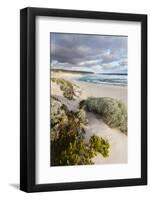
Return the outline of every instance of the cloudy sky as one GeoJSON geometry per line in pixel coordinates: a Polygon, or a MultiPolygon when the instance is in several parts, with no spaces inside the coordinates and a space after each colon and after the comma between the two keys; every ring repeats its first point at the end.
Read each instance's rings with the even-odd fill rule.
{"type": "Polygon", "coordinates": [[[127,37],[115,36],[92,35],[79,34],[57,33],[51,33],[50,36],[51,67],[56,69],[77,70],[89,71],[97,73],[127,73],[127,45],[128,39],[127,37]]]}

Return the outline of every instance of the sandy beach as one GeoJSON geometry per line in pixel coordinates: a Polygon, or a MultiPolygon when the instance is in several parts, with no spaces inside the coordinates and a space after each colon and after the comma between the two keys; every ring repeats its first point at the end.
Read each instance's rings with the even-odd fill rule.
{"type": "MultiPolygon", "coordinates": [[[[52,72],[51,77],[66,79],[80,87],[81,93],[80,98],[76,99],[75,101],[73,100],[69,101],[63,96],[62,92],[59,87],[56,83],[51,82],[51,94],[56,96],[66,105],[67,105],[70,110],[75,110],[78,108],[80,100],[86,99],[89,97],[111,97],[120,100],[125,104],[127,105],[127,86],[120,86],[112,85],[98,84],[90,83],[77,80],[81,77],[81,74],[61,73],[56,73],[52,72]]],[[[110,128],[109,126],[105,124],[101,118],[97,115],[96,114],[87,112],[88,124],[86,127],[86,131],[85,140],[87,141],[90,137],[94,133],[98,136],[102,137],[108,140],[110,144],[110,156],[107,158],[102,158],[104,157],[99,154],[92,160],[97,164],[104,164],[127,163],[128,159],[127,151],[128,139],[127,135],[126,135],[119,131],[120,130],[110,128]]]]}
{"type": "MultiPolygon", "coordinates": [[[[100,85],[92,83],[84,82],[85,81],[81,81],[77,80],[81,77],[80,72],[79,74],[65,73],[56,73],[52,72],[51,74],[51,78],[52,77],[62,78],[70,81],[75,84],[79,86],[82,92],[81,97],[81,99],[85,99],[91,96],[92,97],[111,97],[120,100],[126,104],[127,106],[127,86],[122,86],[110,85],[106,85],[104,84],[100,85]]],[[[53,85],[51,88],[54,89],[53,85]]],[[[56,90],[58,86],[57,85],[55,90],[56,90]]],[[[58,89],[57,92],[58,94],[58,89]]],[[[62,94],[61,95],[62,97],[62,94]]]]}

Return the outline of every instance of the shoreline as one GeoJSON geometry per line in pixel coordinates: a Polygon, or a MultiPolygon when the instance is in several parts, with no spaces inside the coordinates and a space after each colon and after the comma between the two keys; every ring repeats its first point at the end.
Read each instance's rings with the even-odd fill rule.
{"type": "Polygon", "coordinates": [[[114,98],[120,100],[126,104],[127,106],[127,86],[117,86],[113,85],[97,84],[89,83],[75,80],[71,79],[70,80],[71,82],[77,85],[81,88],[82,92],[81,98],[84,99],[88,98],[89,97],[109,97],[114,98]]]}
{"type": "Polygon", "coordinates": [[[127,105],[127,86],[118,85],[100,84],[93,83],[81,81],[77,79],[81,77],[82,76],[78,74],[74,74],[71,76],[70,77],[68,73],[53,73],[52,72],[51,77],[60,78],[67,80],[77,85],[81,89],[82,93],[80,99],[86,99],[89,97],[109,97],[114,98],[120,100],[127,105]]]}
{"type": "MultiPolygon", "coordinates": [[[[67,80],[74,84],[76,84],[81,89],[82,93],[80,98],[81,100],[86,99],[89,97],[110,97],[115,99],[120,100],[127,105],[128,104],[127,99],[127,86],[120,86],[104,84],[100,84],[90,83],[82,81],[77,80],[72,77],[73,78],[68,78],[61,76],[62,78],[67,80]]],[[[60,78],[61,77],[55,76],[56,78],[60,78]]]]}
{"type": "Polygon", "coordinates": [[[65,72],[61,73],[63,72],[59,72],[57,73],[52,71],[50,77],[51,75],[51,78],[55,77],[57,78],[61,78],[74,82],[72,81],[78,82],[82,84],[92,84],[96,86],[107,86],[116,87],[120,87],[124,88],[125,87],[127,88],[128,85],[117,84],[107,83],[102,83],[104,82],[100,83],[97,83],[99,84],[87,81],[83,81],[79,80],[83,75],[84,74],[76,73],[78,74],[73,74],[65,72]]]}

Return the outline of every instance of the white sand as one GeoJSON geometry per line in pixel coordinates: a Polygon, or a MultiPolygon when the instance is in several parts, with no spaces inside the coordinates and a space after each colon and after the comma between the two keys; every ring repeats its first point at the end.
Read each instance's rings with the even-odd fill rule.
{"type": "Polygon", "coordinates": [[[103,120],[99,118],[100,117],[92,113],[87,113],[88,121],[89,121],[88,125],[86,129],[86,141],[88,141],[91,135],[96,134],[96,135],[108,140],[110,145],[110,152],[109,157],[105,158],[100,154],[99,154],[92,160],[96,163],[95,164],[117,163],[126,163],[128,158],[127,157],[127,136],[119,131],[120,130],[112,129],[107,125],[103,122],[103,120]]]}
{"type": "MultiPolygon", "coordinates": [[[[128,155],[127,150],[128,140],[127,136],[118,130],[114,129],[112,129],[107,125],[96,114],[91,113],[87,113],[88,120],[88,124],[86,128],[86,134],[85,138],[87,142],[92,134],[93,135],[94,133],[99,136],[109,140],[110,146],[110,154],[108,158],[103,158],[101,154],[99,154],[92,160],[96,163],[94,164],[115,163],[126,163],[128,159],[128,155]]],[[[111,97],[120,100],[126,104],[127,104],[127,86],[99,85],[96,84],[83,82],[76,80],[82,75],[78,74],[73,74],[71,77],[71,74],[65,73],[56,73],[52,75],[55,77],[62,78],[69,80],[79,86],[82,92],[82,94],[79,99],[78,99],[74,101],[70,101],[63,97],[62,90],[61,92],[58,86],[58,85],[53,83],[51,86],[51,94],[52,94],[58,97],[62,102],[63,103],[68,106],[69,110],[76,110],[78,107],[80,101],[89,97],[111,97]]]]}
{"type": "Polygon", "coordinates": [[[80,81],[76,81],[74,80],[73,82],[80,87],[82,91],[82,95],[81,97],[82,99],[86,99],[91,96],[92,97],[111,97],[120,100],[126,104],[127,104],[127,87],[125,86],[106,85],[99,85],[91,83],[88,83],[80,81]]]}
{"type": "Polygon", "coordinates": [[[65,79],[70,81],[74,83],[80,87],[82,91],[81,99],[85,99],[91,96],[92,97],[111,97],[120,100],[126,104],[127,104],[127,86],[123,86],[109,85],[102,84],[102,85],[92,83],[88,83],[83,81],[79,81],[78,78],[82,77],[81,76],[80,74],[74,74],[68,73],[70,74],[63,72],[65,73],[52,73],[52,76],[65,79]]]}

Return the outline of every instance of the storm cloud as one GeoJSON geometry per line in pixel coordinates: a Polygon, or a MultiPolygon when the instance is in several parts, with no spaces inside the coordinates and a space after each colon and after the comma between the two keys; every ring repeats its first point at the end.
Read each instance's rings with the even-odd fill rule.
{"type": "Polygon", "coordinates": [[[123,73],[127,73],[127,42],[128,38],[124,36],[112,36],[96,35],[78,34],[56,33],[50,33],[50,49],[51,67],[57,69],[78,70],[98,72],[123,73]]]}

